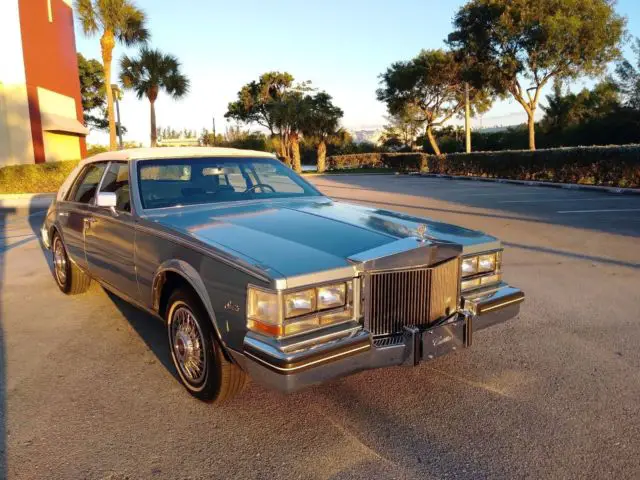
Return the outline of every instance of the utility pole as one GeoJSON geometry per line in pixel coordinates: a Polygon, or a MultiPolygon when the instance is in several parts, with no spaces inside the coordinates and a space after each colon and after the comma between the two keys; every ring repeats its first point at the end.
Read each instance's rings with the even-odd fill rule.
{"type": "Polygon", "coordinates": [[[116,111],[116,127],[119,139],[119,149],[122,150],[123,148],[123,144],[122,133],[120,112],[119,105],[119,100],[121,96],[122,92],[117,84],[112,84],[111,86],[113,97],[115,101],[116,111]]]}
{"type": "Polygon", "coordinates": [[[215,116],[212,116],[213,137],[212,144],[214,146],[215,146],[216,140],[216,131],[215,120],[215,116]]]}
{"type": "Polygon", "coordinates": [[[466,152],[469,153],[471,152],[471,140],[470,119],[470,109],[469,90],[469,86],[468,81],[465,85],[465,140],[466,152]]]}

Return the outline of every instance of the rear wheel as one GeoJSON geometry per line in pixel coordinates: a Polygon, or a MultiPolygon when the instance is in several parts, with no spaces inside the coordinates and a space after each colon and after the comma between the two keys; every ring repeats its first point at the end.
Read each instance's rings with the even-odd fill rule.
{"type": "Polygon", "coordinates": [[[167,321],[168,334],[172,359],[183,385],[195,397],[203,401],[222,402],[231,398],[240,392],[246,383],[247,376],[240,368],[226,359],[218,342],[208,314],[201,305],[199,299],[189,290],[177,289],[170,296],[165,317],[167,321]]]}
{"type": "Polygon", "coordinates": [[[84,293],[89,287],[91,282],[91,278],[70,261],[64,244],[60,236],[56,233],[53,238],[52,247],[54,273],[53,273],[56,283],[62,292],[70,295],[84,293]]]}

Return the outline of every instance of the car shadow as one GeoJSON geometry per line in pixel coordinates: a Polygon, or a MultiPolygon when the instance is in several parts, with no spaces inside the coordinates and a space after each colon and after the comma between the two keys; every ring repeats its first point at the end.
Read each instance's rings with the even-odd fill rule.
{"type": "Polygon", "coordinates": [[[103,288],[108,297],[127,321],[149,348],[168,372],[177,380],[179,380],[177,373],[171,360],[166,328],[163,320],[140,309],[130,304],[111,292],[103,288]]]}
{"type": "Polygon", "coordinates": [[[7,394],[6,386],[7,382],[7,359],[4,332],[4,323],[3,313],[4,309],[2,293],[6,263],[5,254],[8,249],[8,240],[7,224],[16,212],[16,208],[6,208],[0,207],[0,478],[6,478],[7,470],[7,394]]]}

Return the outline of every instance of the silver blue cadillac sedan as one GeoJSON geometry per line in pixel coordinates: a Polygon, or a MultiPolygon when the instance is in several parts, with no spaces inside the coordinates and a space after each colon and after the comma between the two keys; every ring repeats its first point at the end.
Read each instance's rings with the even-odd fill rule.
{"type": "Polygon", "coordinates": [[[41,231],[44,244],[52,250],[55,281],[62,292],[75,295],[86,291],[92,280],[134,305],[164,319],[173,363],[187,391],[205,401],[223,401],[240,392],[248,378],[285,392],[367,369],[399,365],[413,365],[471,345],[476,331],[517,316],[524,293],[504,283],[502,275],[502,249],[498,240],[483,233],[405,214],[333,201],[268,153],[220,148],[159,148],[108,152],[83,160],[64,183],[48,211],[41,231]]]}

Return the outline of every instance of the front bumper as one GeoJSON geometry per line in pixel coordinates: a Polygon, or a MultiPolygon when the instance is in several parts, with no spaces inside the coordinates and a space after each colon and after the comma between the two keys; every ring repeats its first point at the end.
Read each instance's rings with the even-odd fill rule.
{"type": "Polygon", "coordinates": [[[416,365],[425,360],[430,360],[462,348],[471,346],[475,332],[505,321],[516,316],[524,299],[524,292],[503,284],[494,288],[473,293],[465,296],[461,311],[451,316],[439,324],[423,330],[413,327],[405,327],[404,333],[400,336],[375,339],[357,323],[346,325],[328,332],[320,339],[301,343],[276,346],[263,337],[249,335],[245,337],[243,352],[231,351],[232,356],[255,381],[284,392],[292,392],[310,385],[369,369],[402,365],[416,365]]]}

